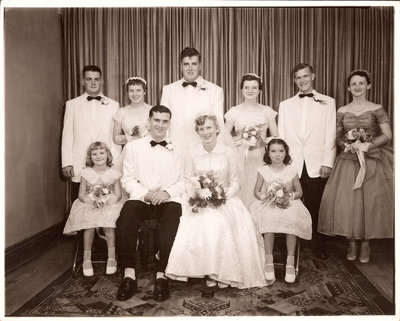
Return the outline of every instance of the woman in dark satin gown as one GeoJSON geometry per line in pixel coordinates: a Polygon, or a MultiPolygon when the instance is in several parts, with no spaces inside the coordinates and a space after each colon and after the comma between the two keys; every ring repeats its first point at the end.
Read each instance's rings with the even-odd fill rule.
{"type": "Polygon", "coordinates": [[[363,263],[368,263],[370,255],[369,239],[393,238],[394,196],[394,190],[393,151],[389,143],[392,138],[392,134],[387,113],[382,107],[367,100],[367,92],[371,87],[371,81],[369,73],[360,69],[352,72],[348,78],[348,89],[353,98],[352,102],[338,109],[337,114],[337,145],[342,152],[337,158],[332,172],[326,185],[320,206],[318,232],[329,235],[338,235],[345,236],[349,240],[347,259],[351,261],[357,259],[357,240],[361,240],[359,260],[363,263]],[[357,132],[365,134],[364,139],[356,139],[357,132]],[[355,131],[354,136],[349,135],[351,130],[355,131]]]}

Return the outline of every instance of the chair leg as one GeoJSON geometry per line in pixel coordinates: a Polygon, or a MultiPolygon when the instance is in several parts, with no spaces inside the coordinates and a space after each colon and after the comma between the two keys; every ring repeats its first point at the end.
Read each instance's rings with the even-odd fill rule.
{"type": "Polygon", "coordinates": [[[295,268],[296,278],[298,275],[299,271],[300,255],[301,242],[299,238],[297,239],[296,254],[296,264],[295,268]]]}
{"type": "Polygon", "coordinates": [[[73,259],[72,272],[74,276],[76,276],[78,272],[79,268],[80,265],[78,264],[80,245],[82,240],[81,239],[81,234],[78,234],[75,239],[74,251],[73,255],[73,259]]]}

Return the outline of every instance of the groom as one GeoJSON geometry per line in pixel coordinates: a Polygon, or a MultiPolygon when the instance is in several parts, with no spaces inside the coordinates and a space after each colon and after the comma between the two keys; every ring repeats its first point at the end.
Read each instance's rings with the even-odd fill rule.
{"type": "Polygon", "coordinates": [[[312,217],[313,242],[322,258],[326,257],[325,250],[325,238],[317,232],[319,208],[326,180],[329,176],[336,156],[336,115],[335,100],[328,96],[316,92],[313,88],[313,83],[315,76],[312,66],[301,62],[293,68],[293,79],[299,91],[296,95],[280,103],[278,123],[279,134],[288,144],[293,162],[293,166],[297,169],[303,191],[304,202],[312,217]]]}
{"type": "Polygon", "coordinates": [[[136,248],[139,228],[146,218],[155,212],[157,220],[157,236],[160,259],[157,263],[156,270],[157,271],[153,295],[154,299],[161,302],[169,296],[168,282],[164,274],[180,220],[181,212],[180,196],[184,191],[184,183],[181,176],[182,164],[182,157],[176,147],[166,140],[166,134],[170,126],[171,112],[166,106],[158,105],[151,108],[149,114],[149,135],[137,140],[129,142],[125,148],[126,153],[123,164],[123,170],[122,185],[131,197],[125,202],[117,222],[118,261],[120,266],[124,269],[124,276],[117,295],[117,300],[124,301],[132,297],[137,287],[135,266],[136,248]]]}

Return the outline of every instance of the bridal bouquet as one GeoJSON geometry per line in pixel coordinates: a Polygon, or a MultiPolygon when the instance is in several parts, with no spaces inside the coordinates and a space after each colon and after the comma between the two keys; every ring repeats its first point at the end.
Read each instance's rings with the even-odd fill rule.
{"type": "Polygon", "coordinates": [[[90,187],[88,196],[89,196],[92,201],[92,204],[97,208],[101,208],[105,205],[110,198],[111,192],[110,188],[104,184],[99,184],[97,185],[92,186],[94,187],[90,187]]]}
{"type": "Polygon", "coordinates": [[[279,208],[284,209],[288,208],[290,204],[291,195],[289,190],[279,181],[274,181],[268,188],[266,193],[265,196],[264,201],[269,203],[270,206],[279,208]]]}
{"type": "Polygon", "coordinates": [[[226,199],[225,192],[221,184],[220,185],[214,175],[213,171],[211,171],[206,174],[191,178],[190,180],[193,186],[192,192],[188,201],[191,206],[194,213],[198,213],[200,208],[213,207],[217,207],[225,203],[226,199]]]}

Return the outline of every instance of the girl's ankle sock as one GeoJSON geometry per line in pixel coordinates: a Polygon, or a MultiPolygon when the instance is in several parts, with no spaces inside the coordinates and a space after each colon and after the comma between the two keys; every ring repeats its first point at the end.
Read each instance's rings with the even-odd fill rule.
{"type": "Polygon", "coordinates": [[[115,247],[108,247],[108,259],[114,259],[115,261],[115,247]]]}
{"type": "Polygon", "coordinates": [[[287,256],[287,258],[286,265],[293,266],[294,266],[294,256],[287,256]]]}
{"type": "Polygon", "coordinates": [[[91,261],[91,250],[84,250],[83,261],[91,261]]]}

